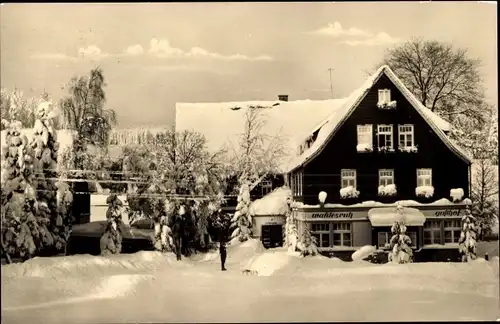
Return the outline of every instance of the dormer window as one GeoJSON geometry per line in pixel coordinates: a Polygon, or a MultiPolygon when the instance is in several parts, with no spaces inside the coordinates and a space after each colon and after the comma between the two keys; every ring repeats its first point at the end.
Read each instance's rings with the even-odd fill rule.
{"type": "Polygon", "coordinates": [[[377,107],[381,109],[392,109],[396,108],[396,101],[391,101],[391,94],[390,89],[379,89],[378,92],[378,100],[377,107]]]}

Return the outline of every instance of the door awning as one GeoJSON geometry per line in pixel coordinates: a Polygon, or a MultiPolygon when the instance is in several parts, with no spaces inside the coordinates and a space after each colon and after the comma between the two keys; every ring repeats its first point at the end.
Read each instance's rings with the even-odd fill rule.
{"type": "Polygon", "coordinates": [[[397,221],[401,221],[407,226],[423,226],[426,218],[421,211],[415,208],[403,207],[402,209],[402,213],[398,212],[397,207],[382,207],[380,208],[373,208],[368,211],[368,217],[373,227],[374,226],[391,226],[397,221]]]}

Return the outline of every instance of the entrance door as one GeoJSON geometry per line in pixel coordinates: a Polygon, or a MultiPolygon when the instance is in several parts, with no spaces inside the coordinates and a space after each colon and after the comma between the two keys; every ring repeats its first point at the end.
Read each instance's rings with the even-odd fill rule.
{"type": "Polygon", "coordinates": [[[263,244],[265,248],[270,248],[281,247],[283,244],[283,229],[282,225],[262,225],[262,232],[261,239],[263,244]]]}

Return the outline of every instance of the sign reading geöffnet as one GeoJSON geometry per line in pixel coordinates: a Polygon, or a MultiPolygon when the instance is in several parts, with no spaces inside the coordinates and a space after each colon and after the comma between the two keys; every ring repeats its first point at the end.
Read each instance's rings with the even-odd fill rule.
{"type": "Polygon", "coordinates": [[[457,218],[461,217],[465,215],[465,209],[463,208],[460,209],[456,208],[447,208],[449,209],[431,210],[421,210],[421,211],[427,219],[428,218],[457,218]]]}

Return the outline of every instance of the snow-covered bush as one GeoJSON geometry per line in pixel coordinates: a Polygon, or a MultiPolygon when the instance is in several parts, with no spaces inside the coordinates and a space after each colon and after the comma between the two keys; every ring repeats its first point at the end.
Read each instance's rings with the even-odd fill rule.
{"type": "Polygon", "coordinates": [[[356,146],[357,152],[372,152],[373,150],[373,149],[372,145],[364,143],[365,144],[359,144],[356,146]]]}
{"type": "Polygon", "coordinates": [[[359,249],[352,254],[351,257],[353,261],[362,260],[367,258],[373,255],[377,250],[375,246],[367,245],[368,246],[364,246],[359,249]]]}
{"type": "Polygon", "coordinates": [[[122,236],[121,232],[122,218],[122,213],[123,203],[116,195],[112,194],[105,200],[108,205],[108,209],[106,213],[107,225],[104,233],[100,240],[100,247],[102,255],[113,254],[117,254],[121,252],[122,244],[122,236]]]}
{"type": "Polygon", "coordinates": [[[382,196],[393,196],[397,194],[396,184],[390,184],[385,186],[382,185],[378,187],[378,194],[382,196]]]}
{"type": "Polygon", "coordinates": [[[461,234],[459,240],[459,251],[462,255],[462,261],[467,262],[476,259],[476,233],[475,218],[472,214],[470,208],[470,204],[468,204],[465,211],[465,214],[462,218],[461,225],[462,229],[461,234]]]}
{"type": "Polygon", "coordinates": [[[464,194],[464,190],[461,188],[450,189],[450,197],[451,197],[453,202],[458,202],[463,198],[464,194]]]}
{"type": "Polygon", "coordinates": [[[45,247],[51,246],[54,242],[51,234],[47,228],[50,220],[50,212],[46,203],[36,201],[34,153],[25,135],[21,136],[21,123],[17,121],[11,123],[2,121],[7,129],[6,140],[8,147],[3,150],[2,163],[2,181],[1,185],[2,197],[2,249],[9,263],[11,256],[20,256],[25,260],[34,256],[45,247]]]}
{"type": "Polygon", "coordinates": [[[393,235],[390,240],[391,250],[389,254],[389,262],[398,263],[402,264],[412,262],[413,253],[411,247],[411,241],[410,237],[406,235],[406,227],[403,222],[395,222],[392,227],[391,231],[393,235]]]}
{"type": "Polygon", "coordinates": [[[395,109],[397,107],[397,103],[394,99],[393,101],[387,102],[379,102],[377,103],[377,107],[381,109],[386,109],[390,110],[391,109],[395,109]]]}
{"type": "Polygon", "coordinates": [[[251,216],[249,212],[250,200],[250,191],[248,183],[245,183],[241,186],[237,201],[236,211],[232,219],[233,227],[236,227],[232,233],[231,238],[238,237],[241,242],[248,240],[250,238],[252,229],[252,221],[251,216]]]}
{"type": "Polygon", "coordinates": [[[72,208],[73,196],[70,188],[68,184],[63,182],[58,181],[55,185],[57,189],[57,214],[56,225],[59,230],[59,234],[63,235],[64,243],[65,254],[66,254],[67,244],[72,231],[73,218],[72,215],[72,208]]]}
{"type": "Polygon", "coordinates": [[[309,230],[310,229],[305,229],[302,236],[301,240],[297,245],[298,250],[300,251],[302,256],[313,256],[319,254],[317,246],[318,243],[316,237],[312,236],[309,230]]]}
{"type": "Polygon", "coordinates": [[[357,198],[359,195],[361,193],[352,186],[348,186],[344,188],[341,188],[340,190],[340,194],[341,198],[357,198]]]}
{"type": "Polygon", "coordinates": [[[416,195],[420,197],[431,198],[434,194],[434,187],[432,186],[417,186],[415,190],[416,195]]]}
{"type": "Polygon", "coordinates": [[[412,146],[399,146],[399,150],[400,152],[413,153],[417,153],[418,151],[418,146],[416,145],[412,146]]]}

